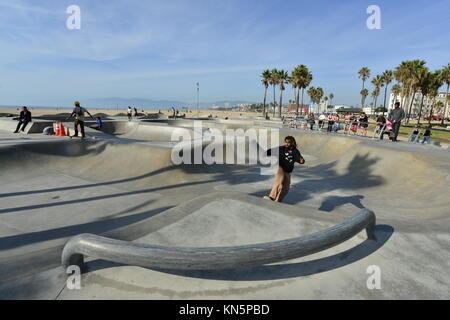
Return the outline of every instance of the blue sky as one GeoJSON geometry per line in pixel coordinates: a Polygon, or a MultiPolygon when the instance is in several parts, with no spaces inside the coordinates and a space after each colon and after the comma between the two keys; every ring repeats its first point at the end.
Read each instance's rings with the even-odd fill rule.
{"type": "MultiPolygon", "coordinates": [[[[336,104],[358,105],[361,84],[356,72],[363,66],[369,67],[374,75],[395,67],[403,60],[418,58],[426,60],[430,69],[436,69],[450,63],[450,0],[391,0],[387,1],[343,0],[314,1],[292,0],[188,0],[145,1],[137,0],[44,0],[36,1],[0,0],[0,105],[39,105],[70,104],[75,99],[114,97],[177,100],[191,102],[196,100],[195,82],[200,81],[202,101],[235,100],[262,101],[263,89],[259,81],[261,71],[266,68],[283,68],[290,71],[298,64],[306,64],[315,76],[312,85],[322,87],[326,94],[334,93],[336,104]],[[381,30],[370,30],[366,27],[367,7],[374,4],[381,7],[381,30]],[[81,30],[70,30],[66,28],[67,7],[74,4],[81,8],[81,30]]],[[[293,98],[290,87],[285,93],[287,100],[293,98]]]]}

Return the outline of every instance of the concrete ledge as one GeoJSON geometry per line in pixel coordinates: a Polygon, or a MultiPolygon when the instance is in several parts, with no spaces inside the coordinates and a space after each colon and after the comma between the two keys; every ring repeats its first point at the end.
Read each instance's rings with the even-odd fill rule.
{"type": "Polygon", "coordinates": [[[193,248],[183,247],[168,247],[135,243],[107,238],[90,234],[81,234],[68,241],[62,252],[62,264],[65,269],[71,265],[78,265],[82,270],[84,262],[84,256],[89,256],[113,262],[150,268],[181,270],[220,270],[263,265],[297,258],[318,252],[335,246],[353,237],[365,228],[368,238],[375,240],[374,231],[376,217],[372,211],[363,209],[351,218],[330,228],[308,235],[281,241],[242,246],[193,248]]]}
{"type": "MultiPolygon", "coordinates": [[[[55,121],[47,121],[33,120],[33,121],[29,123],[26,127],[24,131],[26,134],[41,133],[42,133],[45,127],[52,126],[55,121]]],[[[0,119],[0,130],[3,130],[12,132],[16,129],[18,122],[18,120],[14,120],[11,118],[8,118],[4,119],[0,119]]]]}

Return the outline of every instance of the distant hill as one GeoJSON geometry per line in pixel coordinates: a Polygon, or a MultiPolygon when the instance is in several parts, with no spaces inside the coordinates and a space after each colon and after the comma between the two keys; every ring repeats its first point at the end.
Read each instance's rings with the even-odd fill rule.
{"type": "MultiPolygon", "coordinates": [[[[173,107],[178,108],[184,107],[195,108],[197,107],[197,102],[189,103],[181,101],[171,100],[156,100],[141,98],[128,98],[112,97],[110,98],[102,98],[86,99],[82,101],[82,104],[88,107],[101,107],[116,108],[117,104],[122,109],[128,106],[136,106],[137,108],[150,109],[165,109],[173,107]]],[[[230,107],[235,106],[241,104],[251,104],[255,102],[242,101],[240,100],[223,100],[225,101],[207,102],[200,102],[200,109],[206,109],[210,108],[214,106],[225,107],[230,107]]]]}
{"type": "Polygon", "coordinates": [[[257,102],[242,101],[240,100],[229,100],[227,101],[219,101],[211,103],[210,102],[210,106],[230,107],[235,106],[242,104],[252,104],[257,102]]]}
{"type": "Polygon", "coordinates": [[[148,109],[164,109],[172,107],[179,108],[188,105],[187,103],[179,101],[163,100],[155,100],[140,98],[126,98],[112,97],[110,98],[99,98],[89,99],[83,100],[82,104],[86,106],[97,107],[104,107],[115,108],[118,104],[119,108],[125,108],[129,106],[148,109]]]}
{"type": "MultiPolygon", "coordinates": [[[[132,98],[110,97],[108,98],[100,98],[80,99],[81,105],[90,108],[102,108],[115,109],[118,107],[123,110],[129,106],[136,107],[139,109],[156,110],[161,109],[168,109],[173,107],[180,110],[183,107],[187,107],[190,109],[195,110],[197,106],[197,102],[190,102],[192,103],[174,100],[156,100],[141,98],[132,98]]],[[[243,104],[253,104],[253,102],[238,100],[222,100],[224,101],[206,102],[200,102],[199,109],[209,109],[215,107],[231,107],[243,104]]],[[[36,108],[45,108],[54,109],[57,105],[49,106],[40,106],[28,105],[29,107],[36,108]]],[[[58,104],[58,108],[72,108],[73,106],[69,104],[66,105],[58,104]]],[[[15,106],[0,106],[3,108],[12,108],[17,109],[19,105],[15,106]]]]}

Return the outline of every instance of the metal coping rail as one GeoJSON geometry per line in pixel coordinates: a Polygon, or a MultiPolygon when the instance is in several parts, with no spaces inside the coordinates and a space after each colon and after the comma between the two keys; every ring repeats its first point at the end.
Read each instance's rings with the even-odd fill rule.
{"type": "Polygon", "coordinates": [[[279,262],[309,255],[335,246],[351,238],[366,228],[367,239],[376,240],[374,231],[376,222],[375,214],[367,209],[362,209],[357,214],[341,223],[324,230],[300,237],[279,241],[239,246],[221,247],[174,247],[144,244],[113,239],[90,234],[81,234],[70,239],[66,244],[62,253],[62,265],[66,271],[69,266],[76,265],[83,271],[84,261],[84,256],[88,256],[118,263],[149,268],[180,270],[218,270],[257,266],[279,262]]]}

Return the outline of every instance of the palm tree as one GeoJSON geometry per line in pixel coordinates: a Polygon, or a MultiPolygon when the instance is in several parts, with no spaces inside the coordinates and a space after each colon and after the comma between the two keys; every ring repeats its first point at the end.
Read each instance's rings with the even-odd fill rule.
{"type": "Polygon", "coordinates": [[[282,109],[282,102],[283,92],[285,89],[285,84],[289,83],[289,76],[288,72],[284,70],[280,70],[279,72],[278,70],[278,83],[280,87],[280,97],[279,112],[279,116],[281,119],[282,109]]]}
{"type": "Polygon", "coordinates": [[[392,88],[391,90],[394,95],[394,103],[396,102],[397,98],[401,93],[402,89],[400,84],[395,84],[392,88]]]}
{"type": "Polygon", "coordinates": [[[447,111],[449,99],[448,100],[450,81],[450,62],[447,66],[443,67],[442,72],[443,84],[447,84],[446,94],[445,98],[446,97],[444,104],[444,114],[443,112],[444,117],[442,119],[442,124],[444,124],[444,119],[447,111]]]}
{"type": "Polygon", "coordinates": [[[373,81],[371,81],[374,86],[374,91],[372,92],[372,96],[374,99],[374,104],[375,110],[377,107],[377,100],[381,89],[384,85],[383,79],[381,75],[377,75],[376,77],[371,80],[373,81]]]}
{"type": "MultiPolygon", "coordinates": [[[[442,101],[438,101],[438,103],[437,101],[435,105],[436,109],[436,113],[441,114],[444,107],[444,103],[442,101]]],[[[445,117],[445,114],[444,115],[445,117]]],[[[444,120],[444,117],[443,118],[444,120]]]]}
{"type": "Polygon", "coordinates": [[[279,82],[278,74],[278,70],[276,69],[272,69],[270,73],[270,79],[269,84],[273,86],[273,100],[274,98],[273,106],[274,104],[273,112],[273,116],[275,116],[276,102],[276,93],[275,89],[279,82]]]}
{"type": "Polygon", "coordinates": [[[415,60],[406,62],[407,68],[406,75],[408,83],[411,89],[412,95],[410,102],[409,110],[407,116],[407,122],[408,124],[411,116],[413,103],[418,89],[419,89],[419,84],[420,80],[419,78],[425,71],[428,72],[428,68],[425,66],[426,62],[422,60],[415,60]]]}
{"type": "Polygon", "coordinates": [[[264,96],[263,109],[263,113],[265,117],[266,111],[266,102],[267,92],[268,88],[271,83],[271,71],[267,69],[263,71],[261,75],[261,83],[263,84],[265,91],[264,96]]]}
{"type": "Polygon", "coordinates": [[[292,80],[295,84],[295,86],[297,89],[296,101],[297,105],[296,110],[296,115],[298,115],[299,107],[299,94],[301,89],[302,91],[302,98],[301,103],[303,106],[303,101],[304,89],[308,87],[311,82],[313,78],[312,74],[305,65],[298,65],[292,72],[292,77],[291,75],[292,80]]]}
{"type": "Polygon", "coordinates": [[[378,97],[380,93],[380,87],[377,86],[377,88],[376,86],[372,92],[371,96],[372,96],[374,102],[372,104],[371,102],[372,109],[371,107],[372,111],[372,114],[376,108],[376,102],[378,97]]]}
{"type": "Polygon", "coordinates": [[[431,102],[431,106],[429,118],[429,125],[431,122],[431,118],[433,113],[434,105],[435,104],[437,95],[438,95],[439,89],[443,84],[444,82],[442,71],[443,70],[437,70],[431,74],[428,91],[428,98],[430,98],[431,102]]]}
{"type": "Polygon", "coordinates": [[[265,89],[263,107],[263,114],[265,118],[266,112],[266,103],[267,89],[268,89],[271,77],[271,73],[270,70],[266,69],[268,70],[264,70],[261,75],[261,82],[263,85],[265,89]]]}
{"type": "Polygon", "coordinates": [[[334,95],[335,94],[331,93],[329,94],[330,104],[331,106],[332,104],[332,100],[334,99],[334,95]]]}
{"type": "Polygon", "coordinates": [[[429,91],[430,91],[433,74],[427,70],[429,69],[427,68],[423,68],[417,75],[417,84],[420,89],[422,96],[419,112],[417,125],[420,125],[420,118],[421,118],[424,99],[428,95],[429,91]]]}
{"type": "Polygon", "coordinates": [[[361,97],[362,96],[363,100],[364,102],[369,93],[368,89],[362,89],[360,92],[361,97]]]}
{"type": "MultiPolygon", "coordinates": [[[[358,73],[359,75],[359,77],[362,81],[362,90],[366,89],[365,88],[365,82],[370,76],[370,69],[366,68],[368,67],[364,67],[360,69],[358,73]]],[[[364,108],[365,98],[366,97],[362,96],[361,103],[362,108],[364,108]]]]}
{"type": "Polygon", "coordinates": [[[394,72],[394,76],[398,83],[401,84],[401,106],[404,107],[406,98],[409,96],[411,89],[409,83],[409,65],[410,61],[404,61],[398,66],[397,66],[394,72]]]}
{"type": "Polygon", "coordinates": [[[315,103],[317,94],[316,89],[316,88],[312,86],[307,90],[307,94],[310,98],[310,100],[312,103],[313,104],[315,103]]]}
{"type": "Polygon", "coordinates": [[[322,88],[321,87],[317,87],[316,90],[315,99],[316,97],[316,103],[319,105],[321,101],[323,96],[324,96],[324,92],[322,88]]]}
{"type": "MultiPolygon", "coordinates": [[[[388,85],[391,83],[394,77],[393,71],[389,70],[387,70],[382,74],[383,82],[386,86],[385,87],[384,106],[384,110],[386,110],[386,101],[388,85]]],[[[384,116],[384,112],[383,110],[383,114],[384,116]]]]}

